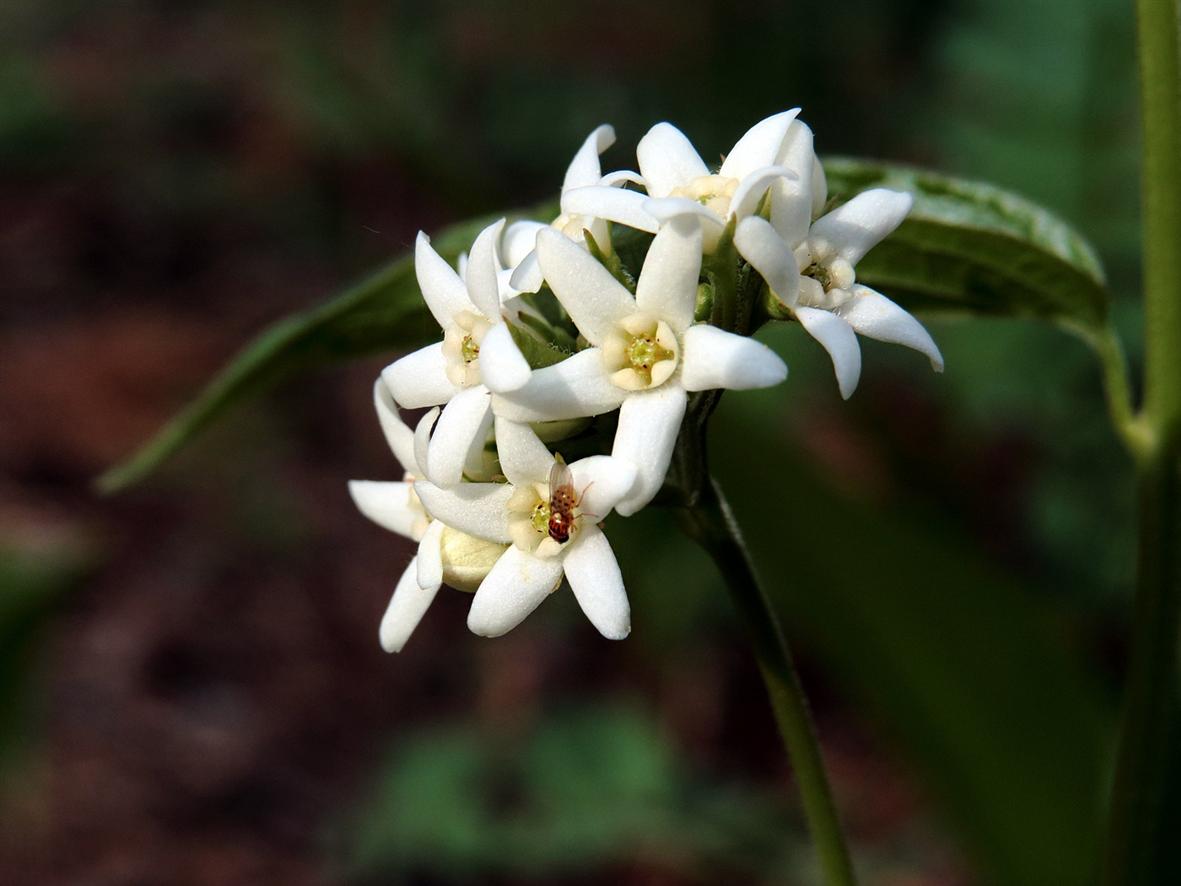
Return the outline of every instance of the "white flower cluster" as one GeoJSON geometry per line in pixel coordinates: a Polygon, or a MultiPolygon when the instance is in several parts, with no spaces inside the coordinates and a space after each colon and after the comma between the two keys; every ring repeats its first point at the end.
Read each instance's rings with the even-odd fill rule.
{"type": "Polygon", "coordinates": [[[666,122],[654,126],[637,145],[638,172],[602,173],[598,156],[615,141],[611,127],[598,127],[575,156],[562,185],[561,214],[552,224],[498,221],[481,232],[456,271],[419,235],[416,246],[416,274],[424,299],[443,332],[442,339],[389,365],[375,384],[375,405],[388,442],[406,472],[403,482],[353,481],[349,488],[359,509],[379,525],[418,542],[418,552],[399,581],[379,631],[385,650],[400,651],[442,584],[475,592],[467,623],[476,634],[496,637],[512,629],[566,580],[591,623],[607,638],[621,639],[630,632],[630,610],[620,570],[601,524],[611,511],[626,517],[649,505],[664,484],[691,392],[768,387],[786,378],[786,364],[761,342],[702,320],[703,268],[726,242],[755,270],[769,291],[831,354],[842,396],[850,396],[860,376],[860,350],[853,332],[914,347],[942,369],[940,353],[923,327],[889,299],[855,281],[855,263],[901,222],[911,207],[910,195],[881,189],[866,191],[824,216],[827,185],[808,130],[792,109],[759,122],[741,138],[714,172],[681,132],[666,122]],[[612,244],[618,229],[650,240],[640,268],[627,269],[612,244]],[[592,424],[611,433],[612,423],[590,420],[616,413],[609,455],[595,453],[592,424]],[[543,440],[572,452],[592,446],[592,453],[567,465],[543,440]],[[412,432],[398,409],[429,409],[412,432]]]}

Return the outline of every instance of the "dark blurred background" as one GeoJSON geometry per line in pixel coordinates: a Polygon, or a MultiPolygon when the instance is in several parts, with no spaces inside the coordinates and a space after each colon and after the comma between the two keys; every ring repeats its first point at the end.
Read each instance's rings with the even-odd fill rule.
{"type": "MultiPolygon", "coordinates": [[[[509,637],[487,642],[465,632],[466,595],[445,589],[402,655],[381,654],[376,625],[411,549],[354,512],[344,481],[398,478],[370,407],[370,381],[393,353],[302,379],[240,409],[146,484],[108,500],[94,495],[91,479],[146,438],[267,321],[314,303],[410,247],[417,230],[555,195],[568,159],[594,125],[611,121],[621,137],[605,166],[633,167],[635,142],[655,120],[673,120],[713,159],[763,115],[800,104],[821,152],[914,162],[1012,187],[1056,210],[1097,243],[1118,296],[1117,320],[1136,344],[1136,121],[1130,4],[1113,0],[843,0],[536,4],[6,1],[0,12],[0,883],[111,884],[807,883],[814,874],[798,802],[753,663],[713,568],[655,511],[612,527],[634,606],[634,634],[623,644],[600,640],[567,594],[557,594],[509,637]]],[[[861,389],[843,404],[824,353],[794,327],[768,333],[793,370],[785,387],[726,399],[715,423],[716,456],[795,646],[865,882],[876,884],[1085,884],[1092,866],[1123,646],[1133,536],[1129,471],[1104,420],[1098,375],[1084,346],[1061,331],[1016,321],[932,320],[949,369],[935,377],[916,353],[867,342],[861,389]]]]}

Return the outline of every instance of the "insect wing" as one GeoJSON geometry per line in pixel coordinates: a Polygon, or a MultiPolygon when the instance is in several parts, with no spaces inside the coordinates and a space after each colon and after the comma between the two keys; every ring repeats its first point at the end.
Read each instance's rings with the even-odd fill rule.
{"type": "Polygon", "coordinates": [[[573,477],[569,468],[562,460],[555,460],[550,470],[548,484],[551,502],[560,490],[566,490],[573,491],[573,477]]]}

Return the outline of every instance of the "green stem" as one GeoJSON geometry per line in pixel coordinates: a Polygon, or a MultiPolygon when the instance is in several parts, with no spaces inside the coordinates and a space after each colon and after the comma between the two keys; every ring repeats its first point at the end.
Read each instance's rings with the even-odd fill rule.
{"type": "Polygon", "coordinates": [[[1181,449],[1181,235],[1181,72],[1177,55],[1181,41],[1181,4],[1176,0],[1137,0],[1143,154],[1142,184],[1146,326],[1145,405],[1140,419],[1146,445],[1136,453],[1140,506],[1138,576],[1130,664],[1112,797],[1105,879],[1110,886],[1126,886],[1172,882],[1167,866],[1176,856],[1175,836],[1165,822],[1168,779],[1179,732],[1178,640],[1181,621],[1181,480],[1178,476],[1178,454],[1181,449]]]}
{"type": "Polygon", "coordinates": [[[853,886],[856,880],[829,785],[809,709],[788,646],[770,602],[762,590],[738,526],[716,481],[709,477],[697,494],[695,506],[681,510],[685,529],[714,559],[749,633],[770,699],[801,793],[805,813],[825,881],[830,886],[853,886]]]}
{"type": "Polygon", "coordinates": [[[1166,803],[1170,769],[1173,765],[1180,728],[1177,645],[1181,600],[1181,486],[1175,461],[1170,458],[1154,458],[1137,465],[1140,500],[1138,587],[1133,623],[1133,641],[1113,793],[1105,881],[1112,886],[1148,886],[1171,881],[1167,863],[1170,854],[1176,854],[1176,835],[1166,823],[1166,803]]]}
{"type": "Polygon", "coordinates": [[[1136,459],[1150,451],[1152,442],[1151,432],[1134,410],[1126,355],[1121,340],[1113,327],[1109,324],[1098,334],[1087,333],[1086,337],[1099,359],[1103,374],[1103,381],[1106,401],[1111,422],[1128,452],[1136,459]]]}
{"type": "Polygon", "coordinates": [[[1173,448],[1181,431],[1181,75],[1178,58],[1178,45],[1181,40],[1181,4],[1176,0],[1137,0],[1143,154],[1142,187],[1144,281],[1146,314],[1146,377],[1145,402],[1147,419],[1161,442],[1173,448]]]}

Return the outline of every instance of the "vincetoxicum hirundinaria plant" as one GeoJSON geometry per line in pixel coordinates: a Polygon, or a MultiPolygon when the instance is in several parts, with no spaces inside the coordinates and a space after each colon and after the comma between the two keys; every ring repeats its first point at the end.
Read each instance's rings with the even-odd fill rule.
{"type": "Polygon", "coordinates": [[[551,593],[566,585],[601,635],[622,640],[632,628],[625,583],[608,539],[625,518],[650,505],[671,508],[686,532],[714,558],[748,630],[793,767],[826,884],[853,884],[854,875],[805,700],[782,632],[708,461],[707,425],[723,391],[777,386],[788,374],[782,359],[751,337],[768,322],[796,322],[829,353],[842,397],[854,393],[862,369],[857,334],[913,347],[941,371],[943,356],[911,310],[1025,316],[1055,323],[1089,342],[1101,363],[1112,424],[1136,464],[1141,509],[1138,589],[1128,687],[1110,809],[1105,875],[1108,884],[1171,883],[1167,786],[1179,754],[1178,632],[1181,588],[1181,76],[1178,70],[1178,0],[1139,0],[1144,166],[1146,357],[1143,406],[1136,408],[1121,345],[1110,324],[1108,291],[1098,261],[1085,241],[1051,214],[995,187],[861,160],[818,160],[810,131],[793,109],[758,122],[711,168],[676,127],[660,122],[637,145],[637,171],[602,173],[599,157],[615,139],[609,126],[591,133],[568,168],[558,201],[521,217],[484,219],[417,240],[416,251],[324,306],[281,322],[259,338],[143,450],[100,480],[109,491],[140,479],[230,406],[268,384],[328,361],[393,350],[411,351],[386,368],[373,387],[379,422],[405,476],[398,482],[353,481],[348,488],[362,513],[419,546],[396,587],[379,631],[384,649],[401,650],[442,585],[474,593],[467,623],[475,633],[493,637],[513,629],[551,593]],[[428,409],[412,431],[399,410],[428,409]]]}
{"type": "Polygon", "coordinates": [[[403,357],[384,370],[374,393],[379,415],[407,477],[398,483],[353,482],[351,489],[359,508],[377,522],[418,542],[418,553],[399,582],[379,631],[386,650],[400,650],[448,574],[479,575],[467,623],[474,633],[496,637],[514,628],[565,581],[593,626],[608,639],[623,639],[631,631],[630,609],[623,578],[604,529],[608,515],[632,516],[658,497],[680,510],[684,529],[714,557],[750,627],[828,880],[850,883],[852,872],[808,713],[788,649],[707,464],[707,422],[722,391],[768,387],[784,381],[788,369],[777,355],[749,336],[772,317],[794,318],[830,352],[842,395],[852,395],[861,370],[857,333],[918,348],[941,370],[941,354],[923,327],[894,301],[855,280],[855,264],[902,222],[914,201],[909,193],[874,187],[825,214],[826,182],[808,130],[792,109],[761,121],[740,139],[717,170],[710,170],[684,135],[668,123],[656,124],[638,144],[638,172],[600,173],[597,154],[614,140],[608,126],[591,133],[570,166],[556,222],[497,220],[479,232],[469,253],[452,268],[420,233],[414,266],[422,297],[442,329],[442,340],[403,357]],[[397,408],[431,408],[411,433],[397,408]]]}

